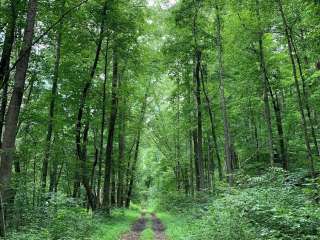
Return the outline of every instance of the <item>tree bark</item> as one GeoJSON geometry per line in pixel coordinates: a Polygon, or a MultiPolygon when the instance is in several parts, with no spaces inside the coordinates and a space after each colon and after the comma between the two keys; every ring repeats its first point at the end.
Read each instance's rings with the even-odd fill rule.
{"type": "Polygon", "coordinates": [[[305,143],[307,151],[307,154],[309,162],[311,174],[314,176],[315,172],[314,163],[314,161],[310,144],[310,140],[308,131],[308,127],[304,109],[304,105],[300,87],[297,74],[297,69],[292,47],[292,42],[290,38],[289,29],[289,28],[285,14],[283,9],[282,2],[281,0],[277,0],[279,11],[281,15],[284,27],[284,30],[287,41],[289,58],[290,58],[292,67],[292,71],[294,80],[295,88],[296,88],[300,115],[301,115],[301,118],[303,130],[305,143]]]}
{"type": "Polygon", "coordinates": [[[140,132],[139,130],[137,137],[136,145],[134,155],[134,157],[131,169],[131,174],[129,183],[128,188],[127,196],[125,205],[127,209],[128,208],[129,208],[132,196],[134,180],[135,176],[136,168],[138,157],[139,150],[140,144],[140,132]]]}
{"type": "MultiPolygon", "coordinates": [[[[107,9],[107,1],[105,1],[103,7],[101,14],[102,21],[101,19],[99,38],[97,44],[96,52],[94,60],[89,77],[85,84],[84,88],[83,88],[78,111],[76,126],[76,143],[77,155],[79,162],[83,161],[82,156],[82,151],[83,153],[81,141],[82,121],[85,105],[87,97],[89,93],[96,70],[98,63],[103,41],[105,34],[105,21],[107,9]]],[[[79,181],[79,175],[83,173],[78,172],[79,170],[77,166],[76,168],[75,179],[75,184],[73,196],[76,197],[78,194],[80,184],[79,181]]],[[[87,191],[88,190],[92,188],[87,187],[85,186],[89,184],[84,182],[83,183],[87,191]]],[[[94,193],[87,192],[88,198],[90,198],[90,196],[94,193]]],[[[91,206],[91,207],[95,208],[95,206],[91,206]]],[[[81,179],[84,180],[84,178],[81,179]]]]}
{"type": "Polygon", "coordinates": [[[107,95],[106,95],[108,76],[108,68],[109,58],[108,54],[109,46],[109,40],[108,38],[106,48],[105,57],[104,76],[103,89],[102,114],[101,119],[100,138],[100,145],[99,149],[100,153],[99,152],[98,169],[98,174],[97,193],[99,207],[101,204],[101,188],[102,168],[103,150],[104,140],[104,136],[106,111],[107,95]]]}
{"type": "Polygon", "coordinates": [[[105,156],[105,163],[104,186],[103,205],[108,213],[110,213],[110,202],[111,186],[112,162],[113,144],[114,138],[115,126],[117,115],[118,108],[117,104],[118,100],[117,92],[118,84],[118,58],[117,53],[115,48],[113,51],[113,66],[112,87],[112,91],[111,108],[109,124],[108,133],[108,137],[105,156]]]}
{"type": "Polygon", "coordinates": [[[199,155],[198,150],[199,152],[198,144],[197,129],[193,129],[192,132],[193,145],[194,153],[194,167],[195,171],[196,189],[198,191],[200,191],[201,187],[200,178],[200,173],[198,161],[199,161],[198,158],[199,155]]]}
{"type": "MultiPolygon", "coordinates": [[[[97,129],[94,129],[94,147],[94,160],[91,172],[91,175],[90,184],[94,192],[95,192],[95,182],[96,168],[98,164],[99,154],[99,150],[97,146],[97,129]]],[[[97,198],[97,202],[96,203],[98,208],[98,200],[97,198]]],[[[98,198],[98,197],[99,196],[95,193],[97,197],[98,198]]]]}
{"type": "MultiPolygon", "coordinates": [[[[263,33],[259,33],[259,41],[258,39],[259,45],[259,57],[260,65],[261,77],[263,88],[263,95],[265,119],[266,121],[268,136],[268,143],[269,151],[270,163],[271,167],[274,166],[274,161],[273,142],[272,121],[268,93],[267,72],[265,61],[264,53],[263,40],[263,33]]],[[[258,17],[260,17],[259,14],[259,9],[258,12],[258,17]]]]}
{"type": "Polygon", "coordinates": [[[90,182],[89,173],[87,167],[87,148],[88,138],[89,128],[89,124],[88,120],[85,124],[83,135],[83,143],[81,155],[80,160],[80,168],[81,180],[84,187],[86,191],[87,197],[87,198],[89,205],[93,211],[96,209],[96,205],[95,196],[91,186],[90,187],[90,182]]]}
{"type": "Polygon", "coordinates": [[[117,206],[122,208],[123,204],[123,195],[124,185],[123,180],[124,182],[124,176],[125,162],[126,139],[125,136],[126,121],[125,112],[125,99],[122,98],[122,105],[120,109],[120,119],[119,123],[120,127],[119,132],[119,160],[118,175],[118,179],[117,200],[117,206]]]}
{"type": "Polygon", "coordinates": [[[268,90],[270,94],[275,114],[277,131],[278,133],[278,139],[280,150],[280,157],[282,164],[283,169],[288,170],[289,165],[288,161],[287,152],[285,144],[285,139],[282,121],[282,114],[280,104],[279,97],[277,93],[274,94],[268,77],[265,79],[267,80],[268,90]]]}
{"type": "Polygon", "coordinates": [[[7,84],[8,80],[8,77],[5,77],[10,75],[9,69],[12,50],[15,38],[16,22],[18,16],[17,9],[17,0],[10,0],[10,15],[5,35],[5,39],[4,41],[2,54],[0,62],[0,89],[7,84]]]}
{"type": "Polygon", "coordinates": [[[0,90],[3,86],[0,114],[0,148],[2,144],[2,136],[5,117],[6,110],[7,106],[9,82],[10,76],[10,71],[9,71],[12,48],[14,43],[15,37],[16,23],[18,15],[17,12],[17,5],[16,7],[17,1],[15,0],[10,0],[10,16],[8,25],[6,30],[5,37],[2,54],[0,62],[0,90]]]}
{"type": "MultiPolygon", "coordinates": [[[[7,80],[4,84],[4,86],[2,92],[1,106],[0,113],[0,149],[2,146],[2,138],[3,128],[5,121],[5,117],[7,105],[8,99],[8,91],[9,85],[7,80]]],[[[6,78],[10,79],[9,78],[9,73],[7,73],[6,78]]]]}
{"type": "MultiPolygon", "coordinates": [[[[48,170],[49,161],[51,149],[52,141],[52,135],[54,128],[54,123],[55,105],[58,92],[59,69],[60,65],[61,53],[61,47],[62,35],[63,21],[61,21],[59,25],[59,29],[57,30],[56,39],[56,57],[55,61],[53,79],[51,92],[51,96],[49,110],[49,115],[48,119],[49,119],[47,130],[45,153],[43,161],[42,170],[42,180],[41,178],[42,186],[42,192],[45,193],[46,189],[48,170]]],[[[50,174],[51,178],[50,190],[53,190],[53,186],[56,184],[54,178],[56,178],[55,174],[50,174]]],[[[61,7],[60,14],[62,15],[64,11],[65,0],[60,1],[61,7]]],[[[56,168],[56,163],[54,160],[52,163],[52,169],[56,168]]]]}
{"type": "Polygon", "coordinates": [[[216,33],[217,55],[217,60],[219,65],[218,68],[220,87],[219,86],[220,94],[220,103],[223,117],[224,135],[224,144],[225,158],[227,173],[227,178],[230,185],[234,184],[233,183],[234,159],[233,147],[230,130],[229,121],[227,110],[227,104],[225,96],[225,85],[224,72],[223,55],[222,30],[222,22],[220,10],[220,6],[217,4],[215,5],[216,13],[216,33]]]}
{"type": "MultiPolygon", "coordinates": [[[[4,203],[6,203],[8,195],[8,191],[10,187],[11,173],[13,162],[13,158],[15,146],[16,135],[20,110],[25,86],[26,74],[28,67],[31,50],[32,41],[34,33],[34,28],[36,19],[37,7],[37,0],[29,0],[28,5],[28,10],[22,50],[20,51],[20,55],[23,54],[21,57],[21,61],[17,64],[16,69],[15,79],[12,96],[8,108],[8,112],[6,117],[6,121],[3,140],[1,156],[0,177],[0,192],[3,198],[4,203]]],[[[2,228],[5,224],[1,224],[0,229],[0,235],[4,235],[4,232],[2,228]]]]}
{"type": "Polygon", "coordinates": [[[214,120],[214,113],[212,109],[212,104],[209,96],[206,89],[205,84],[204,78],[204,74],[202,72],[202,87],[205,97],[207,104],[207,108],[210,121],[211,131],[212,138],[213,142],[214,149],[217,160],[218,165],[218,169],[219,179],[222,180],[223,178],[223,173],[221,159],[219,152],[218,142],[217,141],[216,128],[214,120]]]}
{"type": "Polygon", "coordinates": [[[312,110],[309,103],[309,99],[308,86],[305,79],[303,72],[302,65],[297,47],[296,47],[292,34],[292,30],[290,27],[289,32],[289,37],[292,44],[292,48],[297,62],[299,73],[301,80],[302,84],[303,102],[304,102],[307,114],[307,117],[311,131],[311,135],[317,156],[320,157],[320,151],[317,139],[317,136],[315,128],[313,119],[311,115],[312,110]]]}
{"type": "Polygon", "coordinates": [[[195,64],[194,75],[194,79],[196,86],[195,93],[196,103],[197,133],[197,145],[195,146],[197,149],[196,154],[197,152],[197,162],[196,162],[198,169],[198,174],[197,176],[199,185],[197,190],[200,191],[204,189],[205,188],[204,183],[205,183],[204,176],[204,172],[203,151],[203,142],[202,121],[202,114],[201,87],[200,71],[201,61],[201,51],[197,49],[195,51],[195,64]]]}
{"type": "Polygon", "coordinates": [[[134,156],[133,162],[131,168],[131,174],[129,183],[128,188],[127,196],[125,205],[127,209],[128,208],[129,208],[131,200],[133,189],[134,182],[136,169],[138,158],[140,143],[141,134],[143,127],[145,116],[147,105],[147,100],[149,89],[149,87],[147,87],[143,102],[141,109],[141,113],[137,132],[136,143],[135,147],[134,156]]]}

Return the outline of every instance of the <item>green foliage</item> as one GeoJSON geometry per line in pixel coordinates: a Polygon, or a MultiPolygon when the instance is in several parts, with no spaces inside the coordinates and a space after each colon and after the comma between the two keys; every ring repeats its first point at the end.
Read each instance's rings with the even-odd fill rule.
{"type": "Polygon", "coordinates": [[[77,208],[73,209],[59,209],[55,217],[51,223],[49,233],[50,231],[50,238],[55,239],[88,239],[90,233],[93,229],[93,222],[92,217],[88,214],[86,209],[77,208]]]}
{"type": "MultiPolygon", "coordinates": [[[[306,143],[311,145],[311,155],[318,160],[314,141],[319,140],[320,70],[314,65],[319,64],[320,40],[319,1],[281,0],[292,39],[286,39],[286,27],[279,11],[278,0],[88,0],[64,16],[61,27],[61,43],[57,42],[59,28],[56,22],[61,14],[59,5],[64,2],[66,12],[81,2],[80,0],[39,1],[35,38],[50,28],[53,28],[33,46],[16,136],[11,185],[14,198],[6,202],[8,240],[114,240],[130,229],[130,225],[139,217],[140,208],[114,210],[111,217],[104,217],[86,210],[88,198],[82,184],[98,199],[98,183],[103,186],[103,174],[110,166],[105,165],[106,142],[112,145],[112,185],[109,194],[119,196],[120,190],[126,198],[131,178],[134,184],[132,200],[141,202],[143,208],[148,206],[161,211],[170,211],[159,215],[167,225],[167,235],[172,239],[231,240],[299,239],[300,240],[320,239],[320,207],[313,201],[319,200],[320,178],[313,178],[305,171],[309,167],[306,143]],[[221,173],[226,164],[224,161],[227,148],[224,149],[226,127],[230,128],[230,139],[236,161],[232,164],[235,171],[234,186],[228,188],[225,179],[217,180],[218,158],[221,159],[221,173]],[[88,139],[81,133],[84,164],[80,164],[75,153],[75,126],[80,105],[84,104],[82,125],[88,124],[88,139]],[[108,3],[99,62],[93,64],[97,51],[102,19],[101,18],[102,4],[108,3]],[[289,169],[294,174],[275,168],[267,170],[270,165],[270,151],[274,151],[275,167],[286,162],[278,156],[287,156],[289,169]],[[195,191],[198,172],[203,171],[205,179],[205,191],[195,191]],[[116,111],[111,106],[112,79],[117,79],[116,111]],[[52,96],[52,78],[56,68],[58,73],[57,96],[52,96]],[[301,107],[306,119],[305,133],[302,124],[297,89],[301,88],[301,107]],[[296,71],[293,71],[286,44],[292,44],[296,71]],[[141,106],[146,94],[145,128],[141,127],[141,106]],[[44,159],[48,158],[46,189],[43,189],[44,159]],[[54,118],[47,117],[52,98],[55,97],[54,118]],[[111,132],[108,124],[113,112],[116,116],[115,128],[111,132]],[[87,185],[82,183],[78,193],[73,194],[73,187],[88,177],[87,185]],[[202,86],[196,90],[197,60],[202,86]],[[61,62],[55,67],[58,45],[61,44],[61,62]],[[97,64],[90,86],[86,85],[93,65],[97,64]],[[48,193],[49,181],[56,181],[55,193],[48,193]],[[222,77],[226,109],[222,111],[222,77]],[[90,88],[85,103],[82,103],[83,90],[90,88]],[[218,44],[217,31],[221,26],[221,43],[218,44]],[[295,87],[293,72],[297,72],[298,87],[295,87]],[[266,106],[270,107],[270,125],[267,117],[266,106]],[[103,82],[106,81],[106,96],[103,97],[103,82]],[[221,63],[217,58],[221,44],[221,63]],[[52,129],[50,142],[46,134],[52,129]],[[194,95],[199,94],[199,107],[194,95]],[[198,61],[195,53],[202,52],[198,61]]],[[[10,63],[13,67],[21,49],[28,1],[18,1],[17,29],[10,63]]],[[[0,0],[0,53],[4,46],[4,37],[10,15],[10,0],[0,0]]],[[[9,81],[9,101],[13,90],[14,68],[9,81]]],[[[149,228],[142,233],[142,239],[150,239],[154,236],[149,228]]],[[[315,161],[314,168],[319,169],[319,161],[315,161]]]]}
{"type": "Polygon", "coordinates": [[[112,217],[106,217],[102,215],[96,215],[94,219],[87,211],[86,209],[80,208],[72,208],[61,208],[54,214],[53,218],[49,221],[43,216],[42,222],[48,222],[48,224],[35,225],[34,223],[16,231],[11,232],[7,239],[12,240],[73,240],[77,239],[82,240],[114,240],[119,238],[120,236],[129,231],[133,222],[137,220],[140,215],[140,211],[139,208],[123,209],[119,209],[112,212],[112,217]]]}
{"type": "Polygon", "coordinates": [[[47,240],[53,240],[57,239],[66,240],[71,240],[75,239],[84,240],[89,239],[90,235],[93,231],[94,227],[94,222],[91,216],[87,213],[85,209],[79,208],[72,208],[61,208],[54,213],[54,216],[43,215],[41,220],[37,226],[35,223],[35,219],[33,219],[33,223],[24,227],[18,231],[13,231],[8,237],[9,240],[20,240],[25,239],[36,240],[40,239],[47,240]]]}
{"type": "Polygon", "coordinates": [[[129,231],[130,231],[131,225],[138,219],[140,215],[140,211],[136,209],[124,210],[125,209],[121,209],[114,211],[112,215],[112,218],[105,218],[98,221],[95,223],[97,224],[95,233],[90,237],[90,239],[95,240],[112,240],[119,239],[120,236],[129,231]]]}
{"type": "Polygon", "coordinates": [[[161,212],[157,214],[157,215],[165,225],[166,227],[166,232],[165,230],[166,235],[168,238],[168,240],[173,240],[186,239],[187,235],[186,229],[191,225],[190,222],[190,218],[185,215],[181,215],[175,211],[170,213],[168,212],[161,212]]]}
{"type": "Polygon", "coordinates": [[[185,227],[182,225],[176,228],[169,230],[171,236],[177,236],[172,239],[196,239],[203,240],[208,239],[226,240],[237,239],[241,240],[256,239],[285,239],[283,240],[296,239],[306,240],[313,239],[319,239],[320,235],[320,211],[318,205],[309,196],[305,194],[303,189],[293,184],[301,181],[301,174],[286,174],[282,170],[272,169],[260,177],[247,178],[239,188],[228,188],[224,189],[224,193],[208,198],[206,202],[193,201],[193,203],[182,198],[178,201],[176,196],[172,197],[175,207],[174,209],[171,204],[166,206],[172,208],[171,214],[178,214],[179,217],[173,217],[169,215],[163,215],[162,220],[170,226],[177,224],[179,226],[179,219],[187,219],[187,223],[185,227]]]}

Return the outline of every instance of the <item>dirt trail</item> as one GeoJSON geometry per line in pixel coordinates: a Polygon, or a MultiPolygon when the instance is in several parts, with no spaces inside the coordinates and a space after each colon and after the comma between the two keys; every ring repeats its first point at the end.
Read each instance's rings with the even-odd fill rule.
{"type": "Polygon", "coordinates": [[[142,213],[140,218],[133,224],[130,232],[122,237],[121,240],[139,240],[141,233],[142,232],[143,232],[146,227],[147,220],[145,215],[147,214],[143,213],[142,213]]]}
{"type": "MultiPolygon", "coordinates": [[[[147,213],[143,212],[140,217],[132,226],[131,231],[122,237],[121,240],[139,240],[141,234],[147,227],[148,217],[147,219],[146,214],[147,213]]],[[[152,225],[152,229],[154,232],[154,239],[157,240],[166,240],[165,233],[165,227],[161,221],[157,218],[156,214],[152,213],[151,216],[152,225]]]]}
{"type": "Polygon", "coordinates": [[[151,215],[152,224],[152,228],[154,232],[155,236],[155,240],[166,240],[165,233],[165,227],[161,221],[157,217],[153,212],[151,215]]]}

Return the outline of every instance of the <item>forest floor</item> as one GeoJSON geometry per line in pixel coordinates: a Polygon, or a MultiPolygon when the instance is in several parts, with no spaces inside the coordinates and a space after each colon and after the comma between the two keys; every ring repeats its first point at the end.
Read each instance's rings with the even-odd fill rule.
{"type": "Polygon", "coordinates": [[[140,218],[132,225],[131,230],[130,232],[122,236],[121,240],[166,240],[165,233],[165,227],[161,220],[157,217],[155,213],[151,213],[151,219],[149,217],[147,213],[146,212],[142,212],[140,218]],[[151,225],[149,227],[150,219],[151,221],[151,225]]]}

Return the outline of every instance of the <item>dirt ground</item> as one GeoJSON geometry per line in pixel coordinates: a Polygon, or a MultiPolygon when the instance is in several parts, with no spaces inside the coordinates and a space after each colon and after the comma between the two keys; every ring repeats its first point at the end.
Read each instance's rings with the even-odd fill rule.
{"type": "MultiPolygon", "coordinates": [[[[145,212],[143,212],[138,220],[133,224],[130,232],[124,235],[121,239],[122,240],[139,240],[140,238],[141,233],[147,228],[147,225],[148,219],[145,212]]],[[[155,213],[151,214],[152,229],[154,232],[155,240],[166,240],[165,233],[165,227],[163,223],[157,217],[155,213]]]]}

